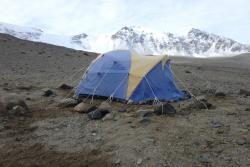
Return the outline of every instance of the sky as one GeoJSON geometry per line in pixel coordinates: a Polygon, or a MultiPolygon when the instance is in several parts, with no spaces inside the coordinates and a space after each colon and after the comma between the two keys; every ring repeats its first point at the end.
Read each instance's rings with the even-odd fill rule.
{"type": "Polygon", "coordinates": [[[103,33],[114,33],[124,26],[137,26],[146,27],[153,30],[158,31],[170,32],[179,35],[185,35],[191,28],[195,28],[234,39],[240,42],[250,44],[250,0],[41,0],[0,0],[0,22],[4,22],[24,26],[29,26],[39,28],[46,32],[55,34],[72,35],[83,33],[95,35],[103,33]]]}

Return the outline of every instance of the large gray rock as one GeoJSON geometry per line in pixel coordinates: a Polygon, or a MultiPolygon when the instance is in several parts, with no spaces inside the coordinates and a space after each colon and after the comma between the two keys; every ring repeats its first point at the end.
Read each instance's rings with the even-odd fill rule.
{"type": "Polygon", "coordinates": [[[155,105],[154,112],[155,114],[160,115],[167,115],[165,114],[169,115],[172,115],[176,113],[176,111],[174,107],[170,104],[168,103],[164,103],[166,104],[160,104],[156,106],[155,105]]]}
{"type": "Polygon", "coordinates": [[[31,90],[32,89],[32,85],[17,85],[17,89],[24,90],[31,90]]]}
{"type": "Polygon", "coordinates": [[[190,107],[192,108],[199,109],[211,109],[212,108],[212,104],[206,101],[196,101],[192,103],[191,103],[190,107]]]}
{"type": "Polygon", "coordinates": [[[93,111],[95,108],[96,110],[96,107],[92,105],[87,103],[82,102],[80,103],[74,107],[74,111],[81,113],[87,113],[93,111]],[[91,109],[92,107],[92,111],[91,109]]]}
{"type": "Polygon", "coordinates": [[[105,101],[103,102],[99,105],[98,110],[104,115],[108,113],[110,113],[110,112],[112,109],[111,105],[107,102],[105,101]]]}
{"type": "Polygon", "coordinates": [[[70,98],[66,98],[66,99],[61,100],[58,105],[60,107],[65,107],[63,108],[69,107],[73,107],[77,105],[78,103],[78,101],[74,99],[70,98]]]}
{"type": "Polygon", "coordinates": [[[142,117],[147,116],[153,113],[154,111],[155,110],[151,110],[147,109],[149,110],[144,109],[140,109],[136,111],[137,116],[142,117]]]}
{"type": "Polygon", "coordinates": [[[100,119],[104,117],[104,114],[97,109],[88,113],[88,117],[91,119],[100,119]]]}
{"type": "Polygon", "coordinates": [[[0,114],[4,114],[7,113],[7,109],[6,109],[5,105],[1,99],[0,100],[0,114]]]}
{"type": "Polygon", "coordinates": [[[139,123],[141,123],[145,124],[150,123],[150,118],[148,117],[142,117],[139,119],[139,123]]]}
{"type": "Polygon", "coordinates": [[[43,88],[45,89],[42,89],[42,96],[48,97],[54,95],[54,93],[51,89],[47,88],[43,88]]]}
{"type": "Polygon", "coordinates": [[[197,96],[199,97],[196,97],[192,103],[190,103],[189,108],[202,109],[208,109],[212,108],[213,105],[207,101],[207,99],[204,95],[205,98],[201,98],[204,96],[197,96]]]}
{"type": "Polygon", "coordinates": [[[226,93],[220,90],[218,90],[215,92],[215,96],[218,97],[225,97],[226,95],[226,93]]]}
{"type": "Polygon", "coordinates": [[[13,117],[23,116],[24,115],[28,113],[29,111],[25,108],[21,106],[17,105],[18,106],[14,106],[11,110],[8,111],[8,116],[13,117]]]}
{"type": "Polygon", "coordinates": [[[16,106],[20,106],[24,108],[25,110],[29,111],[27,104],[26,104],[24,99],[20,96],[14,93],[10,94],[3,96],[0,100],[1,101],[0,108],[3,108],[3,110],[10,110],[14,107],[16,106]]]}
{"type": "Polygon", "coordinates": [[[103,121],[114,120],[115,116],[115,113],[113,112],[109,112],[111,113],[107,113],[102,119],[103,121]]]}
{"type": "Polygon", "coordinates": [[[101,110],[106,111],[104,110],[109,111],[112,109],[112,108],[110,104],[107,102],[106,101],[102,102],[99,106],[98,109],[101,110]]]}
{"type": "Polygon", "coordinates": [[[211,163],[211,162],[208,156],[204,154],[205,155],[201,155],[198,157],[198,161],[199,161],[203,164],[211,163]]]}
{"type": "Polygon", "coordinates": [[[239,94],[241,95],[250,96],[250,91],[249,90],[241,89],[240,88],[239,94]]]}
{"type": "Polygon", "coordinates": [[[204,95],[199,95],[201,96],[196,96],[195,99],[199,101],[207,101],[207,97],[204,95]]]}
{"type": "Polygon", "coordinates": [[[137,165],[141,165],[143,161],[143,159],[141,158],[139,158],[136,163],[137,165]]]}
{"type": "Polygon", "coordinates": [[[64,84],[62,84],[57,88],[60,89],[65,90],[69,90],[73,89],[73,87],[69,85],[62,83],[64,84]]]}

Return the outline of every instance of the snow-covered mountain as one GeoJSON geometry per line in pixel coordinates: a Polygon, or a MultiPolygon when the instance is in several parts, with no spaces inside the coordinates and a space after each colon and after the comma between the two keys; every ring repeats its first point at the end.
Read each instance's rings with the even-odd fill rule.
{"type": "Polygon", "coordinates": [[[171,33],[158,32],[139,27],[124,27],[114,33],[106,34],[102,34],[95,37],[94,36],[90,36],[84,33],[72,36],[67,36],[48,34],[39,29],[26,27],[22,27],[4,23],[0,23],[0,33],[5,33],[22,39],[47,43],[71,48],[81,50],[85,50],[103,53],[104,52],[115,49],[133,49],[140,53],[157,55],[166,54],[184,56],[205,57],[230,56],[250,52],[250,45],[245,45],[231,39],[212,34],[196,29],[191,29],[186,36],[177,36],[171,33]]]}
{"type": "MultiPolygon", "coordinates": [[[[37,42],[41,42],[51,44],[60,46],[64,46],[70,48],[81,50],[87,49],[89,48],[85,48],[88,46],[87,41],[83,41],[85,36],[81,34],[80,35],[72,36],[66,36],[51,34],[46,33],[39,29],[35,28],[18,26],[12,24],[2,23],[0,21],[0,33],[8,34],[21,39],[33,41],[37,42]]],[[[88,36],[85,33],[86,37],[88,36]]]]}
{"type": "MultiPolygon", "coordinates": [[[[136,27],[124,27],[117,32],[107,37],[110,40],[105,40],[105,45],[109,50],[113,48],[117,49],[122,48],[133,48],[139,52],[142,52],[148,54],[165,54],[186,56],[203,57],[226,56],[234,55],[242,53],[250,52],[250,47],[246,45],[240,43],[233,40],[212,34],[196,29],[191,29],[186,36],[177,36],[173,34],[169,33],[159,32],[155,32],[136,27]]],[[[97,47],[93,49],[98,49],[97,47]]]]}

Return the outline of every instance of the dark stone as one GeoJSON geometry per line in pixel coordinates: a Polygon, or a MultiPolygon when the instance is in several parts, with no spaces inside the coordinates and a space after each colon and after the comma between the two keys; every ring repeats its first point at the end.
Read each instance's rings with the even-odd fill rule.
{"type": "Polygon", "coordinates": [[[42,91],[42,96],[48,97],[54,94],[54,93],[51,89],[47,88],[42,89],[43,93],[42,91]]]}
{"type": "Polygon", "coordinates": [[[88,113],[88,117],[91,119],[100,119],[104,117],[106,115],[104,114],[100,111],[97,109],[88,113]]]}
{"type": "Polygon", "coordinates": [[[247,143],[246,139],[244,138],[239,138],[241,139],[237,139],[236,142],[238,145],[243,145],[247,143]]]}
{"type": "Polygon", "coordinates": [[[30,85],[20,85],[22,86],[17,86],[17,89],[24,90],[31,90],[32,88],[32,86],[30,85]]]}
{"type": "Polygon", "coordinates": [[[250,107],[248,108],[246,108],[245,111],[250,111],[250,107]]]}
{"type": "Polygon", "coordinates": [[[240,89],[239,94],[241,95],[250,96],[250,91],[244,89],[240,89]]]}
{"type": "Polygon", "coordinates": [[[22,100],[10,100],[12,101],[8,101],[6,104],[6,108],[7,110],[11,110],[16,106],[20,106],[26,110],[27,111],[29,111],[27,104],[22,100]]]}
{"type": "Polygon", "coordinates": [[[218,129],[216,133],[219,134],[223,134],[224,132],[224,130],[222,129],[218,129]]]}
{"type": "Polygon", "coordinates": [[[61,84],[58,88],[64,90],[69,90],[73,89],[73,87],[69,85],[65,84],[61,84]]]}
{"type": "Polygon", "coordinates": [[[95,106],[91,106],[87,111],[87,113],[89,113],[97,109],[97,107],[95,106]]]}
{"type": "Polygon", "coordinates": [[[126,108],[122,108],[117,111],[123,113],[126,112],[126,108]]]}
{"type": "Polygon", "coordinates": [[[40,55],[45,53],[45,51],[39,51],[38,54],[40,55]]]}
{"type": "Polygon", "coordinates": [[[213,127],[216,128],[222,127],[222,123],[221,123],[218,121],[212,120],[214,121],[211,121],[213,127]]]}
{"type": "Polygon", "coordinates": [[[21,106],[17,105],[19,106],[15,106],[10,110],[8,112],[8,116],[13,117],[23,116],[24,115],[28,113],[30,111],[26,110],[28,109],[21,106]]]}
{"type": "Polygon", "coordinates": [[[151,120],[147,117],[141,117],[139,121],[141,123],[149,123],[150,121],[151,120]]]}
{"type": "Polygon", "coordinates": [[[190,71],[186,70],[185,69],[185,73],[192,73],[190,71]]]}
{"type": "Polygon", "coordinates": [[[67,99],[63,99],[61,102],[60,100],[59,107],[66,107],[64,108],[69,107],[73,107],[77,105],[78,103],[78,101],[74,99],[70,98],[65,98],[67,99]]]}
{"type": "Polygon", "coordinates": [[[168,103],[164,103],[166,104],[161,104],[156,106],[154,110],[154,113],[158,115],[167,115],[165,114],[169,115],[172,115],[176,113],[176,111],[174,107],[170,104],[168,103]]]}
{"type": "Polygon", "coordinates": [[[29,109],[27,105],[23,99],[21,99],[23,98],[14,93],[10,94],[9,94],[3,97],[0,97],[0,114],[3,115],[1,114],[5,115],[10,113],[7,113],[15,107],[15,106],[19,106],[19,108],[23,108],[25,111],[29,112],[29,109]]]}
{"type": "Polygon", "coordinates": [[[29,97],[28,97],[25,99],[30,101],[33,100],[29,97]]]}
{"type": "Polygon", "coordinates": [[[96,109],[96,107],[91,104],[83,102],[79,103],[79,104],[75,106],[73,111],[75,111],[81,113],[88,113],[96,109]]]}
{"type": "Polygon", "coordinates": [[[102,114],[106,115],[105,114],[109,113],[112,109],[111,105],[107,102],[106,101],[102,102],[98,107],[98,109],[102,114]]]}
{"type": "Polygon", "coordinates": [[[104,101],[98,106],[98,109],[104,111],[108,111],[112,109],[112,108],[108,102],[104,101]]]}
{"type": "Polygon", "coordinates": [[[200,163],[205,163],[206,164],[211,162],[208,157],[207,155],[202,155],[198,157],[198,161],[202,162],[200,163]]]}
{"type": "Polygon", "coordinates": [[[227,95],[223,92],[215,92],[215,96],[218,97],[225,97],[227,95]]]}
{"type": "Polygon", "coordinates": [[[205,100],[199,100],[201,101],[196,101],[190,105],[191,108],[202,109],[211,109],[213,105],[205,100]]]}
{"type": "Polygon", "coordinates": [[[155,111],[151,110],[144,110],[140,109],[136,111],[136,114],[141,117],[147,116],[153,113],[155,111]]]}
{"type": "Polygon", "coordinates": [[[7,110],[3,101],[0,99],[0,115],[8,113],[7,112],[7,110]]]}

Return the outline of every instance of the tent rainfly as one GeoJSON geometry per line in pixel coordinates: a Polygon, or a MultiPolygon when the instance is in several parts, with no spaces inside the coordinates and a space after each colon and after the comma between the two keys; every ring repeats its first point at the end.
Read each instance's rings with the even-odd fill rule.
{"type": "Polygon", "coordinates": [[[159,100],[163,101],[178,100],[182,99],[184,97],[184,93],[177,88],[175,84],[174,78],[170,66],[170,62],[166,56],[150,56],[140,55],[133,51],[129,50],[115,50],[100,55],[92,62],[86,71],[79,84],[76,91],[76,95],[79,97],[84,96],[99,96],[116,98],[117,99],[135,102],[139,102],[151,100],[159,100]]]}

